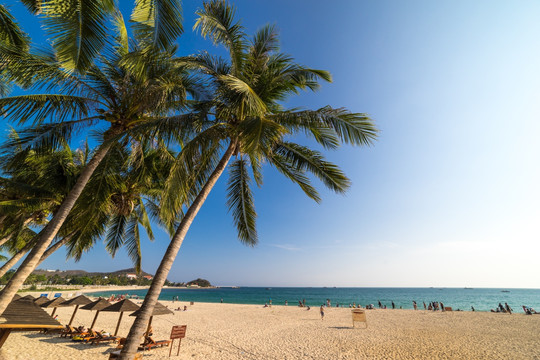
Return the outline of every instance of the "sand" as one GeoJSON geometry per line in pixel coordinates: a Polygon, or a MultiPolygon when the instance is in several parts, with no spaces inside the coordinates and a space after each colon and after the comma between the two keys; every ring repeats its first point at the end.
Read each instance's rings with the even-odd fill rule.
{"type": "MultiPolygon", "coordinates": [[[[192,306],[181,301],[180,306],[188,305],[188,310],[154,318],[153,326],[156,339],[168,339],[172,325],[187,325],[187,336],[182,342],[180,354],[176,359],[318,359],[322,360],[335,359],[540,359],[540,315],[506,314],[479,312],[435,312],[407,310],[367,310],[368,329],[352,328],[350,308],[332,308],[326,310],[325,320],[321,321],[317,307],[309,311],[295,306],[274,306],[270,308],[254,305],[196,303],[192,306]]],[[[77,343],[56,336],[33,333],[12,333],[0,351],[0,359],[18,360],[81,359],[88,360],[107,359],[114,346],[105,344],[99,346],[77,343]]],[[[101,313],[95,328],[114,331],[118,313],[101,313]]],[[[74,324],[89,325],[95,313],[79,309],[74,324]]],[[[144,359],[168,359],[168,347],[145,352],[144,359]]],[[[134,318],[125,314],[118,335],[126,336],[134,318]]],[[[59,320],[63,323],[68,322],[74,308],[58,308],[59,320]]],[[[177,308],[179,303],[165,302],[169,308],[177,308]]]]}

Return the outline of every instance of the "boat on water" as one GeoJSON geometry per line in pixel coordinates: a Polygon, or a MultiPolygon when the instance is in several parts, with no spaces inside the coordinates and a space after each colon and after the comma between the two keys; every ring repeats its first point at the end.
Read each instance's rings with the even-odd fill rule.
{"type": "Polygon", "coordinates": [[[501,292],[508,293],[511,291],[505,290],[501,290],[501,292]]]}

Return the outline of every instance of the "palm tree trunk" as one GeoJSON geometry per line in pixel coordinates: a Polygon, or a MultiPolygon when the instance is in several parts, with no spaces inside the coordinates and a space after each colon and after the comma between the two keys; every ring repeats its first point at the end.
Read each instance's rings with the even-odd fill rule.
{"type": "Polygon", "coordinates": [[[11,239],[11,235],[9,236],[7,236],[1,239],[0,240],[0,246],[4,245],[7,241],[11,239]]]}
{"type": "Polygon", "coordinates": [[[133,359],[139,345],[139,341],[145,330],[160,293],[169,273],[171,267],[187,233],[195,217],[202,206],[213,187],[226,168],[228,162],[232,156],[236,148],[235,143],[231,143],[215,169],[187,211],[177,229],[157,270],[147,294],[141,307],[141,311],[135,320],[132,326],[120,355],[119,360],[129,360],[133,359]]]}
{"type": "Polygon", "coordinates": [[[22,259],[27,252],[31,249],[34,243],[32,242],[31,242],[27,244],[20,250],[1,267],[0,268],[0,277],[1,277],[7,273],[18,261],[22,259]]]}
{"type": "Polygon", "coordinates": [[[17,271],[5,287],[0,294],[0,314],[4,312],[7,306],[15,294],[27,278],[36,268],[42,256],[51,243],[63,224],[70,212],[95,170],[107,154],[113,143],[106,143],[101,145],[91,160],[81,173],[77,181],[64,200],[52,219],[42,231],[35,245],[30,253],[25,259],[17,271]]]}
{"type": "Polygon", "coordinates": [[[59,249],[66,243],[69,241],[70,237],[71,236],[67,236],[62,239],[58,241],[54,244],[49,247],[44,253],[40,259],[37,265],[38,266],[48,257],[53,253],[59,249]]]}

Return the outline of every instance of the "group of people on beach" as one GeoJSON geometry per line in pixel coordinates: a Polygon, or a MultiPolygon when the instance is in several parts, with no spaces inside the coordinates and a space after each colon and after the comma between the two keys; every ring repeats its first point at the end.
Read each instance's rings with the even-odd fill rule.
{"type": "Polygon", "coordinates": [[[505,303],[504,307],[500,302],[498,305],[495,309],[491,309],[491,312],[499,312],[512,314],[512,310],[510,306],[505,302],[505,303]]]}
{"type": "MultiPolygon", "coordinates": [[[[425,300],[422,303],[424,310],[429,311],[447,311],[444,305],[441,301],[432,301],[426,304],[425,300]]],[[[513,311],[511,307],[505,302],[505,304],[500,303],[495,309],[491,309],[491,312],[504,313],[512,313],[513,311]]],[[[332,307],[331,299],[326,299],[325,303],[321,304],[320,308],[321,318],[324,319],[324,307],[328,308],[332,307]]],[[[522,306],[524,311],[527,315],[540,314],[530,307],[522,306]]],[[[298,307],[306,308],[306,310],[311,310],[310,306],[306,305],[306,300],[304,299],[298,301],[298,307]]],[[[362,308],[362,306],[355,302],[347,304],[349,308],[362,308]]],[[[378,309],[387,309],[388,307],[379,300],[378,301],[378,309]]],[[[367,304],[364,309],[374,309],[376,308],[374,304],[367,304]]],[[[417,302],[413,300],[412,303],[414,310],[418,310],[418,306],[417,302]]],[[[271,298],[263,307],[271,307],[272,303],[271,298]]],[[[391,308],[396,309],[397,307],[393,301],[391,301],[391,308]]],[[[476,311],[475,307],[471,305],[471,311],[476,311]]],[[[335,307],[340,307],[339,302],[336,302],[335,307]]],[[[285,307],[289,302],[285,299],[285,307]]],[[[454,311],[462,311],[464,310],[456,309],[454,311]]],[[[341,307],[345,307],[347,306],[342,304],[341,307]]],[[[399,310],[404,307],[399,306],[399,310]]]]}
{"type": "Polygon", "coordinates": [[[139,296],[137,295],[125,294],[118,295],[112,294],[108,299],[109,302],[118,301],[120,301],[126,299],[139,299],[139,296]]]}

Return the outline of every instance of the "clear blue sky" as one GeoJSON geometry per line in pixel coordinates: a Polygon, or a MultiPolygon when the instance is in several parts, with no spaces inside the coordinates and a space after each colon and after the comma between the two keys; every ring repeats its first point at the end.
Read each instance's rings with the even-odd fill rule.
{"type": "MultiPolygon", "coordinates": [[[[234,227],[225,205],[225,178],[218,183],[189,232],[168,278],[174,281],[187,281],[200,276],[218,285],[265,286],[373,286],[540,287],[538,258],[540,230],[540,171],[538,166],[540,122],[540,3],[536,1],[447,1],[325,1],[321,0],[257,1],[235,1],[237,13],[250,33],[265,23],[275,23],[280,30],[283,50],[307,66],[329,70],[335,79],[316,93],[306,93],[291,100],[287,105],[317,108],[328,104],[370,114],[381,130],[380,139],[373,148],[346,148],[326,154],[344,169],[354,184],[346,197],[323,191],[323,204],[317,205],[270,168],[265,169],[265,185],[256,191],[260,245],[247,249],[237,241],[234,227]]],[[[132,266],[123,252],[112,260],[100,244],[78,263],[66,260],[63,251],[51,256],[41,267],[106,271],[132,266]]],[[[190,31],[201,1],[184,1],[185,34],[179,39],[181,55],[203,49],[223,53],[190,31]]],[[[155,242],[144,241],[143,270],[154,272],[169,240],[160,230],[155,242]]],[[[0,0],[5,4],[13,3],[13,12],[38,43],[43,40],[35,20],[13,1],[0,0]]],[[[133,1],[122,0],[126,16],[133,1]]]]}

